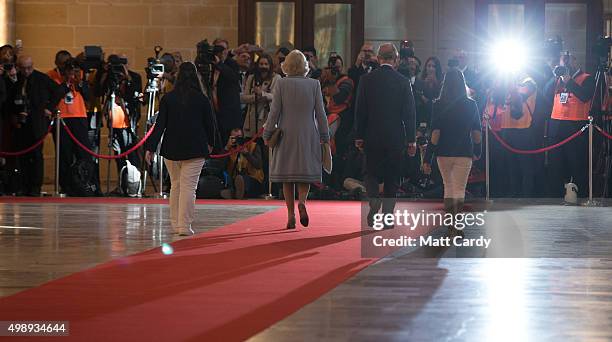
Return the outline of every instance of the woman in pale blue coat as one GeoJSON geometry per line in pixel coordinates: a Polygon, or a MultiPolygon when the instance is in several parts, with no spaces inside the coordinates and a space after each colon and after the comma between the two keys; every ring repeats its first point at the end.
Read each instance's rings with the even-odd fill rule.
{"type": "Polygon", "coordinates": [[[294,229],[296,224],[294,202],[296,185],[298,192],[300,222],[304,227],[308,226],[309,220],[306,208],[306,201],[311,183],[321,182],[322,171],[321,144],[329,141],[329,133],[320,84],[317,80],[304,77],[308,72],[308,63],[304,55],[298,50],[294,50],[286,56],[285,61],[281,66],[287,77],[278,81],[274,91],[270,110],[263,135],[264,140],[267,144],[275,128],[279,127],[282,132],[282,137],[272,151],[270,170],[270,181],[283,183],[283,190],[288,212],[288,218],[287,229],[294,229]]]}

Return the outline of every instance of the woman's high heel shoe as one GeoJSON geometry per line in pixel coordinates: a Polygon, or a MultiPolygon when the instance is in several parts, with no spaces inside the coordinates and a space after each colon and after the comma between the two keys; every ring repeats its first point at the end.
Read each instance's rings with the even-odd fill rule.
{"type": "Polygon", "coordinates": [[[301,203],[299,205],[298,203],[298,207],[300,219],[301,226],[308,227],[309,223],[309,219],[305,204],[301,203]]]}
{"type": "Polygon", "coordinates": [[[287,224],[286,229],[295,229],[296,227],[296,221],[295,217],[289,218],[287,224]]]}

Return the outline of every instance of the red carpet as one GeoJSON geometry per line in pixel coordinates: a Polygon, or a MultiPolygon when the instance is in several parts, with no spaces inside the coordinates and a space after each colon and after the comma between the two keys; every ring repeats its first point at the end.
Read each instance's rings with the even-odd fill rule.
{"type": "Polygon", "coordinates": [[[286,221],[286,211],[282,208],[216,230],[174,243],[174,255],[166,256],[157,249],[119,259],[5,298],[0,298],[0,320],[70,320],[70,337],[60,340],[87,341],[224,341],[245,339],[273,324],[330,290],[374,261],[360,258],[360,204],[356,202],[311,202],[309,208],[311,219],[311,228],[289,232],[283,229],[286,221]]]}

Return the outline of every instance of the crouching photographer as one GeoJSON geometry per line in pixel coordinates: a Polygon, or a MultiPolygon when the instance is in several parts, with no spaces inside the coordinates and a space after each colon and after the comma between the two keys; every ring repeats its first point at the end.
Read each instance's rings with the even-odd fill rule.
{"type": "Polygon", "coordinates": [[[222,196],[227,199],[231,198],[240,199],[251,197],[257,197],[263,193],[264,174],[261,148],[256,141],[249,142],[245,141],[242,129],[236,128],[231,131],[225,150],[228,151],[239,148],[241,152],[230,155],[227,162],[227,170],[230,177],[230,189],[222,190],[222,196]]]}

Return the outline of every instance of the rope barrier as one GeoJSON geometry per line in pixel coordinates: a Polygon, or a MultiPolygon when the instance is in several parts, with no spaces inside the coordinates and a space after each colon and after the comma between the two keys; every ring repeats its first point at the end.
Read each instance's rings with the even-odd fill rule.
{"type": "Polygon", "coordinates": [[[97,158],[109,160],[110,159],[118,159],[123,158],[127,156],[135,151],[143,145],[153,132],[155,125],[153,125],[143,138],[134,146],[128,150],[120,154],[116,155],[105,155],[99,154],[91,150],[77,139],[62,119],[61,121],[63,126],[65,130],[70,137],[78,146],[84,150],[89,154],[97,158]]]}
{"type": "Polygon", "coordinates": [[[573,134],[558,143],[542,148],[534,150],[527,150],[517,149],[511,146],[498,135],[498,133],[491,129],[491,127],[489,124],[489,130],[493,135],[500,143],[504,147],[508,150],[515,153],[522,154],[537,154],[546,152],[559,147],[567,143],[576,138],[583,133],[589,127],[586,125],[582,128],[573,134]]]}
{"type": "Polygon", "coordinates": [[[602,134],[602,135],[608,139],[612,140],[612,135],[611,135],[603,130],[602,128],[596,125],[593,126],[602,134]]]}
{"type": "Polygon", "coordinates": [[[242,145],[231,149],[227,152],[222,154],[209,155],[209,158],[215,159],[219,159],[227,157],[240,152],[246,149],[246,145],[251,143],[253,142],[263,135],[263,128],[262,128],[257,132],[258,133],[254,136],[248,141],[242,145]]]}
{"type": "Polygon", "coordinates": [[[42,136],[42,138],[33,145],[25,149],[20,151],[10,152],[1,152],[0,150],[0,156],[13,157],[17,157],[30,153],[41,145],[42,145],[47,136],[51,131],[53,126],[51,123],[46,133],[42,136]]]}

